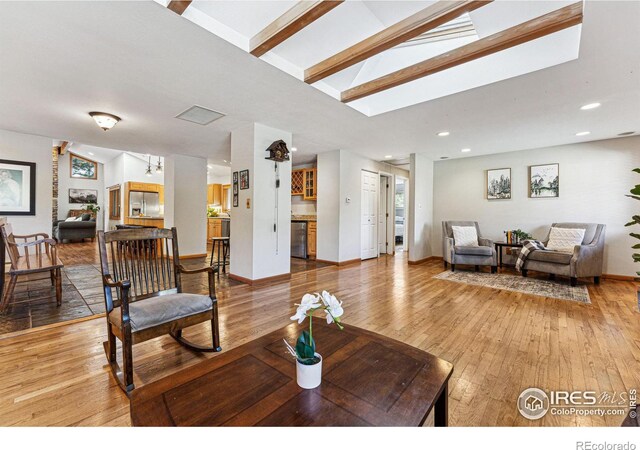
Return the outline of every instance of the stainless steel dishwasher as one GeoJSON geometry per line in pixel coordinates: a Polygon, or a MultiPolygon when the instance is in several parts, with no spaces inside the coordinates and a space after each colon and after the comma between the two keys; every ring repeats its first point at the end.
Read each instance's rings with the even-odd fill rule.
{"type": "Polygon", "coordinates": [[[308,256],[307,251],[307,221],[291,221],[291,257],[307,259],[308,256]]]}

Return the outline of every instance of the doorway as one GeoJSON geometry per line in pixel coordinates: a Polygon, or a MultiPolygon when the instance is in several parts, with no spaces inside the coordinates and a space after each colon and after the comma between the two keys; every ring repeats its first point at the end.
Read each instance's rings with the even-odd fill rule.
{"type": "Polygon", "coordinates": [[[408,221],[407,217],[408,213],[408,181],[406,178],[396,177],[394,206],[394,239],[396,251],[407,251],[408,249],[407,229],[408,221]]]}
{"type": "Polygon", "coordinates": [[[379,199],[379,174],[362,170],[361,175],[361,259],[377,258],[378,254],[378,212],[377,214],[379,199]]]}
{"type": "Polygon", "coordinates": [[[393,230],[393,221],[391,219],[393,215],[393,200],[392,196],[393,186],[393,179],[391,175],[381,173],[379,181],[379,198],[378,221],[378,250],[379,254],[393,254],[394,250],[392,228],[393,230]]]}

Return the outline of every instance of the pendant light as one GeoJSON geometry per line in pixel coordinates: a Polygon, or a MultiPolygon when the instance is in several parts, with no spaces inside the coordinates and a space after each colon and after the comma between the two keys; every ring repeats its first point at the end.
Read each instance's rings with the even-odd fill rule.
{"type": "Polygon", "coordinates": [[[155,172],[159,174],[163,172],[163,168],[161,163],[161,159],[162,158],[158,157],[158,162],[156,167],[155,172]]]}
{"type": "Polygon", "coordinates": [[[148,177],[151,177],[152,175],[151,162],[151,156],[149,156],[147,169],[145,173],[148,177]]]}

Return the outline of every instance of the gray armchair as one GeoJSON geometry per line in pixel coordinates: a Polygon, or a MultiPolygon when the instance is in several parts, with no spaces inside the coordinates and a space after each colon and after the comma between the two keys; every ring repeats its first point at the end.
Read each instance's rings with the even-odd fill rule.
{"type": "MultiPolygon", "coordinates": [[[[602,224],[588,223],[553,223],[551,227],[585,229],[584,237],[581,245],[576,245],[572,253],[566,253],[549,250],[534,250],[528,256],[521,273],[526,277],[529,269],[550,274],[553,276],[558,275],[570,277],[572,286],[577,285],[577,278],[584,277],[593,277],[596,284],[600,283],[600,278],[602,274],[605,233],[606,226],[602,224]]],[[[548,243],[550,231],[543,243],[546,247],[548,243]]]]}
{"type": "Polygon", "coordinates": [[[455,271],[456,264],[466,264],[475,266],[477,272],[482,265],[490,266],[492,274],[497,271],[497,260],[495,248],[492,240],[481,237],[481,233],[477,222],[469,221],[443,221],[443,257],[445,270],[450,263],[452,271],[455,271]],[[452,226],[460,226],[475,227],[478,235],[478,246],[459,246],[455,244],[452,226]]]}

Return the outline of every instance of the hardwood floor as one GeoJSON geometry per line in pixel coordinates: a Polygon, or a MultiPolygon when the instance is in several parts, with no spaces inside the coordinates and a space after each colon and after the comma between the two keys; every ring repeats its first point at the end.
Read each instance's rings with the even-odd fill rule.
{"type": "MultiPolygon", "coordinates": [[[[521,417],[516,408],[516,399],[523,389],[530,387],[570,390],[620,391],[640,387],[640,329],[634,283],[604,279],[601,285],[588,284],[592,301],[591,305],[455,283],[431,278],[443,270],[440,260],[409,266],[404,252],[395,255],[344,267],[331,266],[296,274],[288,282],[256,287],[220,283],[218,290],[222,347],[227,350],[288,324],[295,303],[304,293],[327,289],[344,301],[344,322],[386,335],[427,351],[454,364],[454,373],[450,382],[449,423],[454,426],[533,426],[620,425],[622,417],[547,416],[534,423],[521,417]]],[[[129,402],[111,377],[102,347],[105,336],[105,320],[102,318],[0,337],[0,425],[129,425],[129,402]]],[[[180,346],[168,336],[134,346],[135,384],[140,386],[216,355],[192,353],[180,346]]],[[[185,331],[185,336],[204,343],[210,335],[204,324],[185,331]]],[[[197,278],[189,285],[196,290],[206,288],[197,278]]]]}

